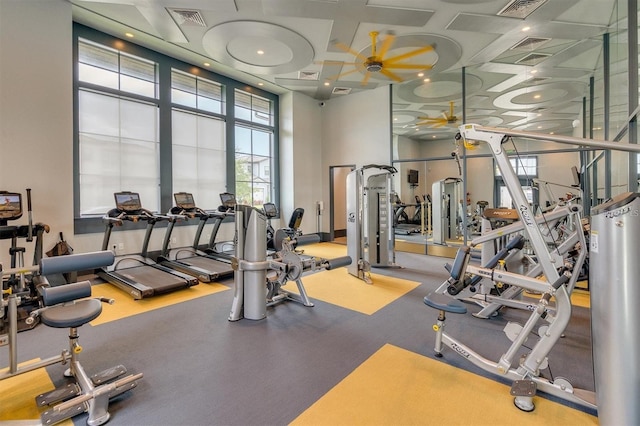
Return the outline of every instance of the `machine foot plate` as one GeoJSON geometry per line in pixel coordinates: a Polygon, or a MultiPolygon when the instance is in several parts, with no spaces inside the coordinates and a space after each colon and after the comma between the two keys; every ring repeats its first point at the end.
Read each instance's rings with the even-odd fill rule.
{"type": "Polygon", "coordinates": [[[51,425],[73,417],[87,411],[89,406],[84,402],[83,402],[71,407],[66,410],[62,411],[55,410],[54,408],[47,410],[41,414],[41,420],[43,425],[51,425]]]}
{"type": "Polygon", "coordinates": [[[123,365],[118,365],[95,374],[91,376],[91,380],[96,387],[100,385],[108,382],[122,375],[126,374],[127,370],[123,365]]]}
{"type": "Polygon", "coordinates": [[[537,387],[535,382],[531,380],[515,380],[512,385],[510,392],[511,396],[523,396],[530,397],[535,396],[537,387]]]}
{"type": "Polygon", "coordinates": [[[39,407],[55,404],[59,402],[67,400],[80,394],[81,390],[79,386],[75,383],[70,383],[60,387],[46,393],[41,394],[36,397],[36,402],[39,407]]]}

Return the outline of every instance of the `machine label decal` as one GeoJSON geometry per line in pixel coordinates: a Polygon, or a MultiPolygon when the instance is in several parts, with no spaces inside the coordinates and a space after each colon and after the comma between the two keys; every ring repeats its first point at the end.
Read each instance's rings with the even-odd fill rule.
{"type": "Polygon", "coordinates": [[[348,222],[353,223],[355,223],[356,219],[355,221],[355,213],[351,212],[348,215],[348,222]]]}
{"type": "Polygon", "coordinates": [[[640,211],[637,209],[632,210],[629,206],[626,206],[622,208],[617,210],[611,211],[605,213],[605,218],[606,218],[610,219],[619,217],[628,213],[631,213],[631,216],[636,217],[640,215],[640,211]]]}
{"type": "Polygon", "coordinates": [[[521,213],[523,220],[527,226],[531,226],[533,225],[533,221],[530,215],[529,211],[528,206],[522,205],[519,208],[519,209],[521,213]]]}
{"type": "Polygon", "coordinates": [[[464,349],[458,345],[454,343],[452,343],[452,349],[462,356],[466,358],[469,358],[470,354],[464,349]]]}
{"type": "Polygon", "coordinates": [[[590,251],[596,253],[598,253],[598,232],[592,230],[590,236],[590,251]]]}

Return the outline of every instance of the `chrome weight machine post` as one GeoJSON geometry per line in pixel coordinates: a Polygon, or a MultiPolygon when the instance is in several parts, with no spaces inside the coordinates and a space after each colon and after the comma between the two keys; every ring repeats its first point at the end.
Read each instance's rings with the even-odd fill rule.
{"type": "Polygon", "coordinates": [[[266,271],[269,267],[266,258],[266,216],[260,211],[252,207],[239,205],[236,209],[236,254],[232,261],[234,272],[234,296],[228,321],[236,321],[244,318],[254,320],[259,320],[266,317],[266,302],[265,295],[266,271]]]}

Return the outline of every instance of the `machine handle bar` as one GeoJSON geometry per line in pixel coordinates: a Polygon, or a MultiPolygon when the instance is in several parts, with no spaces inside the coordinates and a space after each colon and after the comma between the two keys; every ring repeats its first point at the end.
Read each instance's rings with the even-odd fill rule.
{"type": "Polygon", "coordinates": [[[318,243],[320,242],[320,237],[316,234],[308,234],[310,235],[305,235],[297,236],[294,240],[294,242],[295,246],[299,246],[304,245],[318,243]]]}
{"type": "Polygon", "coordinates": [[[327,259],[325,265],[325,270],[329,270],[350,265],[352,262],[352,258],[349,256],[342,256],[344,257],[340,257],[332,259],[327,259]]]}

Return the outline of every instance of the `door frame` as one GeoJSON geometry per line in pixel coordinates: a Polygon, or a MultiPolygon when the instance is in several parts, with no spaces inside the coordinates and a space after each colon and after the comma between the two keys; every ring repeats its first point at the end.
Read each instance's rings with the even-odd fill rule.
{"type": "Polygon", "coordinates": [[[356,164],[347,164],[345,165],[341,165],[329,166],[329,180],[330,178],[329,187],[330,196],[329,205],[330,226],[329,233],[329,241],[333,241],[335,237],[335,228],[334,230],[335,222],[334,216],[335,214],[334,210],[335,202],[335,193],[334,189],[335,179],[334,177],[335,169],[343,168],[347,168],[351,171],[356,170],[356,164]]]}

